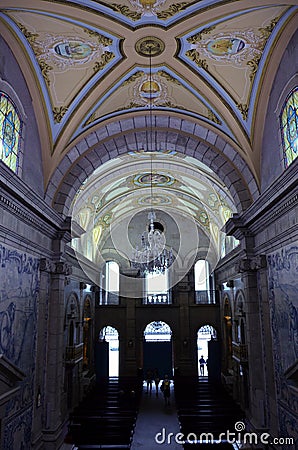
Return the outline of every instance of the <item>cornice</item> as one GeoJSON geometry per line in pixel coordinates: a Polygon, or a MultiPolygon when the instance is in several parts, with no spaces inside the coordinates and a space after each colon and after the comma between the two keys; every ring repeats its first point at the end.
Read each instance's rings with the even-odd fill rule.
{"type": "Polygon", "coordinates": [[[263,193],[260,196],[241,216],[244,224],[249,226],[256,223],[256,221],[265,216],[269,219],[273,217],[277,217],[284,214],[285,209],[292,208],[297,203],[298,183],[298,160],[296,160],[288,169],[284,171],[282,175],[263,193]],[[279,208],[276,208],[277,204],[279,208]]]}
{"type": "Polygon", "coordinates": [[[70,224],[66,221],[54,210],[22,180],[16,175],[0,161],[0,207],[6,210],[16,218],[43,233],[43,234],[53,238],[61,231],[65,232],[70,231],[70,224]]]}
{"type": "Polygon", "coordinates": [[[298,205],[298,158],[268,189],[241,215],[236,214],[226,222],[224,229],[227,234],[240,237],[247,235],[255,236],[260,231],[264,229],[267,225],[271,224],[284,215],[289,211],[298,205]]]}

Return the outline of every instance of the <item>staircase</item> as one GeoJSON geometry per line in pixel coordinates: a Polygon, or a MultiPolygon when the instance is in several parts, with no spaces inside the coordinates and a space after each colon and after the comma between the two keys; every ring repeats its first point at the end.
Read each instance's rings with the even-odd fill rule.
{"type": "Polygon", "coordinates": [[[235,428],[236,422],[243,422],[244,414],[237,404],[233,400],[220,383],[209,383],[207,377],[194,378],[180,377],[175,382],[175,392],[176,404],[181,432],[184,437],[183,449],[206,449],[229,450],[234,448],[231,442],[233,438],[238,438],[239,433],[235,428]]]}

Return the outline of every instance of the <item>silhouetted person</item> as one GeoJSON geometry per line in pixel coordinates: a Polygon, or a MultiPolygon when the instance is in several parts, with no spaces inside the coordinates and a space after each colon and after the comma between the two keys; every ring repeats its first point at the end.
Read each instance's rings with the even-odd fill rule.
{"type": "Polygon", "coordinates": [[[204,376],[204,370],[206,362],[202,354],[200,360],[199,358],[200,370],[200,375],[203,376],[204,376]]]}
{"type": "Polygon", "coordinates": [[[153,375],[156,391],[156,398],[158,395],[158,390],[159,386],[160,378],[159,372],[157,368],[155,368],[154,371],[153,375]]]}
{"type": "Polygon", "coordinates": [[[161,388],[160,388],[163,393],[165,402],[165,405],[170,405],[170,388],[171,382],[168,377],[168,375],[165,375],[165,377],[162,383],[161,388]]]}
{"type": "Polygon", "coordinates": [[[148,369],[146,373],[147,390],[147,395],[149,391],[150,396],[151,395],[152,389],[153,378],[153,374],[151,369],[148,369]]]}

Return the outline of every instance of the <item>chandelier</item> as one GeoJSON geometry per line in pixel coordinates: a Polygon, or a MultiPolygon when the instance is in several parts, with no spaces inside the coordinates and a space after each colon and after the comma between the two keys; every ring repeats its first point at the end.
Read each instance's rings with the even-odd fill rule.
{"type": "MultiPolygon", "coordinates": [[[[134,269],[138,269],[141,275],[151,274],[152,275],[156,275],[163,274],[171,265],[173,261],[173,254],[172,249],[168,250],[165,247],[166,240],[163,231],[157,227],[156,216],[155,212],[153,209],[153,173],[152,154],[153,150],[152,127],[152,100],[153,88],[156,83],[153,79],[152,74],[152,42],[148,41],[149,65],[149,107],[150,129],[151,144],[150,149],[151,153],[150,160],[150,198],[151,210],[148,215],[149,225],[148,230],[142,232],[140,246],[136,246],[132,256],[131,265],[134,269]]],[[[147,144],[147,150],[149,147],[147,142],[147,144]]]]}

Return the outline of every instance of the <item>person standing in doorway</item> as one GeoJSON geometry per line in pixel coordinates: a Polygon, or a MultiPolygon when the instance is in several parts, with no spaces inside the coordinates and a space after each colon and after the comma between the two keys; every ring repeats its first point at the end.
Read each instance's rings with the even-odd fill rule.
{"type": "Polygon", "coordinates": [[[200,360],[199,358],[200,370],[200,375],[203,376],[204,376],[204,371],[206,362],[202,354],[200,360]]]}
{"type": "Polygon", "coordinates": [[[160,388],[163,393],[165,402],[165,406],[170,405],[170,390],[171,382],[167,375],[165,375],[165,377],[161,385],[161,388],[160,388]]]}
{"type": "Polygon", "coordinates": [[[153,373],[151,369],[148,369],[146,373],[146,377],[147,389],[147,394],[149,393],[151,397],[152,389],[153,377],[153,373]]]}
{"type": "Polygon", "coordinates": [[[154,379],[155,386],[156,390],[156,397],[158,397],[158,390],[159,386],[160,378],[159,372],[157,368],[155,368],[154,371],[153,375],[154,379]]]}

